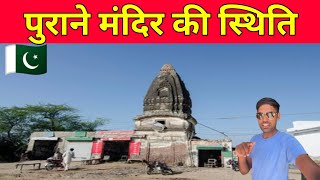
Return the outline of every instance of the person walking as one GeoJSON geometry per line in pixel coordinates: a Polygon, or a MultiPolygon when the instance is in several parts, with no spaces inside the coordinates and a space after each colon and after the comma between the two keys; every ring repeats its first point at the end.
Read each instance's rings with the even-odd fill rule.
{"type": "Polygon", "coordinates": [[[75,158],[74,149],[72,148],[70,148],[70,150],[65,152],[62,156],[63,158],[64,171],[68,171],[73,157],[74,158],[75,158]]]}

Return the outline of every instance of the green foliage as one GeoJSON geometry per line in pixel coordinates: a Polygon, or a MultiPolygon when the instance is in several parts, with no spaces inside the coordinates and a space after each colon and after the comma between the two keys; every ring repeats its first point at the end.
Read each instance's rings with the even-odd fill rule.
{"type": "Polygon", "coordinates": [[[17,159],[18,155],[26,149],[29,137],[32,132],[37,131],[95,131],[98,127],[108,123],[108,120],[103,118],[98,118],[93,121],[85,121],[77,114],[77,110],[67,105],[40,104],[38,105],[28,105],[24,107],[13,107],[9,108],[5,107],[0,107],[0,161],[3,160],[11,161],[17,159]]]}
{"type": "Polygon", "coordinates": [[[30,113],[23,108],[15,107],[11,107],[13,108],[0,108],[0,160],[2,159],[10,161],[16,160],[19,153],[21,151],[26,148],[27,140],[27,138],[30,134],[30,129],[28,126],[28,113],[30,113]]]}
{"type": "Polygon", "coordinates": [[[39,105],[30,105],[26,106],[27,112],[28,110],[31,114],[30,119],[31,124],[30,125],[32,130],[35,131],[65,131],[82,130],[80,125],[81,123],[80,116],[76,114],[75,113],[76,110],[66,105],[59,105],[47,104],[43,105],[41,104],[39,105]]]}
{"type": "Polygon", "coordinates": [[[97,127],[103,126],[105,124],[109,123],[109,120],[104,118],[98,118],[94,121],[88,121],[80,123],[82,124],[82,126],[83,130],[88,131],[93,131],[97,130],[97,127]]]}

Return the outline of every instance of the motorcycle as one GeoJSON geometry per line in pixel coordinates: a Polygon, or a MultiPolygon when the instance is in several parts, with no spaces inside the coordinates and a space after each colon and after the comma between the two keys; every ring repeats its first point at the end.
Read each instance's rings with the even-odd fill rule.
{"type": "Polygon", "coordinates": [[[63,161],[62,159],[58,159],[48,158],[46,161],[45,167],[46,171],[47,169],[48,171],[53,169],[54,168],[64,168],[63,161]]]}
{"type": "Polygon", "coordinates": [[[235,171],[239,171],[239,166],[238,161],[232,160],[231,159],[227,161],[227,164],[232,166],[232,169],[235,171]]]}
{"type": "Polygon", "coordinates": [[[154,161],[150,163],[146,162],[147,166],[146,165],[147,174],[150,175],[154,173],[161,173],[163,175],[172,175],[173,173],[172,169],[168,167],[165,163],[163,163],[156,161],[154,161]]]}

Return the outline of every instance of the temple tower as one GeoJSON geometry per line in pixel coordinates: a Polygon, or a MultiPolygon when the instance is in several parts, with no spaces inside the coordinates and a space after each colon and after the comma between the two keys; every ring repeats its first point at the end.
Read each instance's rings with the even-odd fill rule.
{"type": "Polygon", "coordinates": [[[173,164],[176,163],[186,163],[188,159],[189,147],[190,142],[195,133],[195,126],[197,122],[191,115],[191,110],[192,104],[189,93],[180,77],[171,64],[165,64],[160,71],[151,84],[144,99],[143,108],[143,114],[136,117],[135,119],[135,137],[134,141],[141,143],[140,152],[139,156],[144,159],[151,160],[158,160],[173,164]]]}

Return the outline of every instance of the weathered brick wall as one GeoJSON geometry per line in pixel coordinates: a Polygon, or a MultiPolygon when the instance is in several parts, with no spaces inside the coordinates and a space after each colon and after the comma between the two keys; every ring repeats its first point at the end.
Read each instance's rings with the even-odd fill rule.
{"type": "Polygon", "coordinates": [[[172,164],[185,163],[186,155],[186,144],[174,144],[174,143],[170,145],[172,146],[164,147],[158,147],[157,145],[153,144],[150,145],[150,151],[149,160],[154,161],[158,161],[165,162],[169,164],[172,164]]]}
{"type": "Polygon", "coordinates": [[[170,165],[185,164],[187,163],[188,155],[188,132],[184,131],[167,131],[163,132],[153,131],[136,131],[134,135],[140,135],[145,137],[143,138],[134,140],[136,143],[137,141],[141,142],[140,153],[136,158],[143,159],[151,161],[159,161],[164,162],[170,165]]]}
{"type": "Polygon", "coordinates": [[[162,141],[155,142],[151,142],[143,141],[141,145],[140,154],[138,157],[141,159],[143,159],[151,161],[158,161],[167,163],[169,165],[185,164],[186,163],[187,155],[187,144],[183,142],[162,141]]]}

